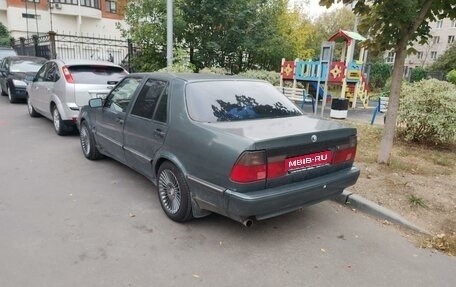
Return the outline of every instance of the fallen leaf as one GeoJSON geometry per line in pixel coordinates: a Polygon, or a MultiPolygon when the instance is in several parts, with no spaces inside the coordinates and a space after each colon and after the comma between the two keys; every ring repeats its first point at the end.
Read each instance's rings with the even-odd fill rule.
{"type": "Polygon", "coordinates": [[[193,274],[193,277],[196,278],[200,278],[200,276],[196,274],[193,274]]]}
{"type": "Polygon", "coordinates": [[[129,215],[129,217],[135,217],[136,215],[130,212],[129,215]]]}
{"type": "Polygon", "coordinates": [[[323,248],[319,249],[322,251],[320,252],[325,252],[327,251],[323,248]]]}

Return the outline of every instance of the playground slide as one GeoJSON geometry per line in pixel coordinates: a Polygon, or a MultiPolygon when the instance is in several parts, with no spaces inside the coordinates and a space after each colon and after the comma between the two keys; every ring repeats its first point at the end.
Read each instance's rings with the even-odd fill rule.
{"type": "Polygon", "coordinates": [[[322,100],[324,95],[324,91],[319,85],[318,86],[316,82],[310,82],[310,86],[314,91],[318,91],[318,99],[321,100],[322,100]]]}

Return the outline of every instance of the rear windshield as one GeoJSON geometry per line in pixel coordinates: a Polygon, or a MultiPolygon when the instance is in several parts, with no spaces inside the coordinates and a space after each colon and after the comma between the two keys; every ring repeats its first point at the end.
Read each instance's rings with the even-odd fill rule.
{"type": "Polygon", "coordinates": [[[17,56],[17,53],[12,49],[0,49],[0,59],[3,59],[4,57],[11,56],[17,56]]]}
{"type": "Polygon", "coordinates": [[[97,65],[80,65],[74,66],[67,67],[73,78],[74,83],[85,84],[115,84],[127,75],[126,71],[120,67],[107,66],[97,65]]]}
{"type": "Polygon", "coordinates": [[[301,111],[290,101],[270,84],[264,82],[250,81],[235,81],[227,80],[225,81],[217,81],[197,82],[188,84],[186,88],[186,94],[187,106],[190,117],[194,120],[204,122],[240,121],[244,120],[266,118],[277,118],[301,115],[301,111]]]}
{"type": "Polygon", "coordinates": [[[18,59],[12,60],[10,70],[12,72],[37,72],[42,66],[45,62],[47,60],[43,59],[28,59],[22,58],[24,59],[18,59]]]}

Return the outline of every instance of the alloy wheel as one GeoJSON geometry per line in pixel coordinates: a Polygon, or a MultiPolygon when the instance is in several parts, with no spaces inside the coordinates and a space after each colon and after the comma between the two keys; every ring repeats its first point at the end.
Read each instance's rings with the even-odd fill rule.
{"type": "Polygon", "coordinates": [[[86,125],[81,126],[80,135],[81,146],[83,151],[85,155],[89,155],[91,147],[90,145],[89,132],[86,125]]]}
{"type": "Polygon", "coordinates": [[[174,173],[170,169],[165,169],[160,173],[158,182],[159,184],[158,188],[160,197],[164,207],[169,213],[173,214],[177,213],[180,207],[181,203],[181,192],[179,183],[174,173]]]}

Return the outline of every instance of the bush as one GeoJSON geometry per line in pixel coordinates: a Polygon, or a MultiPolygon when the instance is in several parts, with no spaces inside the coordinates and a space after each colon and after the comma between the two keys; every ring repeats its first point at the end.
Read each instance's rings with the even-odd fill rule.
{"type": "Polygon", "coordinates": [[[450,83],[432,79],[430,80],[424,80],[410,84],[403,85],[401,92],[401,104],[398,119],[398,136],[406,141],[420,143],[424,143],[436,145],[446,145],[455,143],[456,131],[456,86],[450,83]]]}
{"type": "Polygon", "coordinates": [[[369,86],[371,90],[383,89],[387,80],[391,75],[392,67],[390,64],[380,63],[373,63],[371,66],[369,77],[369,86]]]}
{"type": "Polygon", "coordinates": [[[426,78],[427,76],[427,72],[424,68],[418,67],[414,69],[413,69],[411,73],[410,80],[411,83],[415,82],[420,81],[426,78]]]}
{"type": "Polygon", "coordinates": [[[261,70],[248,70],[246,71],[239,74],[239,75],[244,77],[264,80],[269,82],[273,85],[278,86],[280,83],[280,75],[278,72],[261,70]]]}
{"type": "Polygon", "coordinates": [[[448,81],[456,85],[456,69],[455,69],[451,71],[446,75],[447,82],[448,81]]]}

